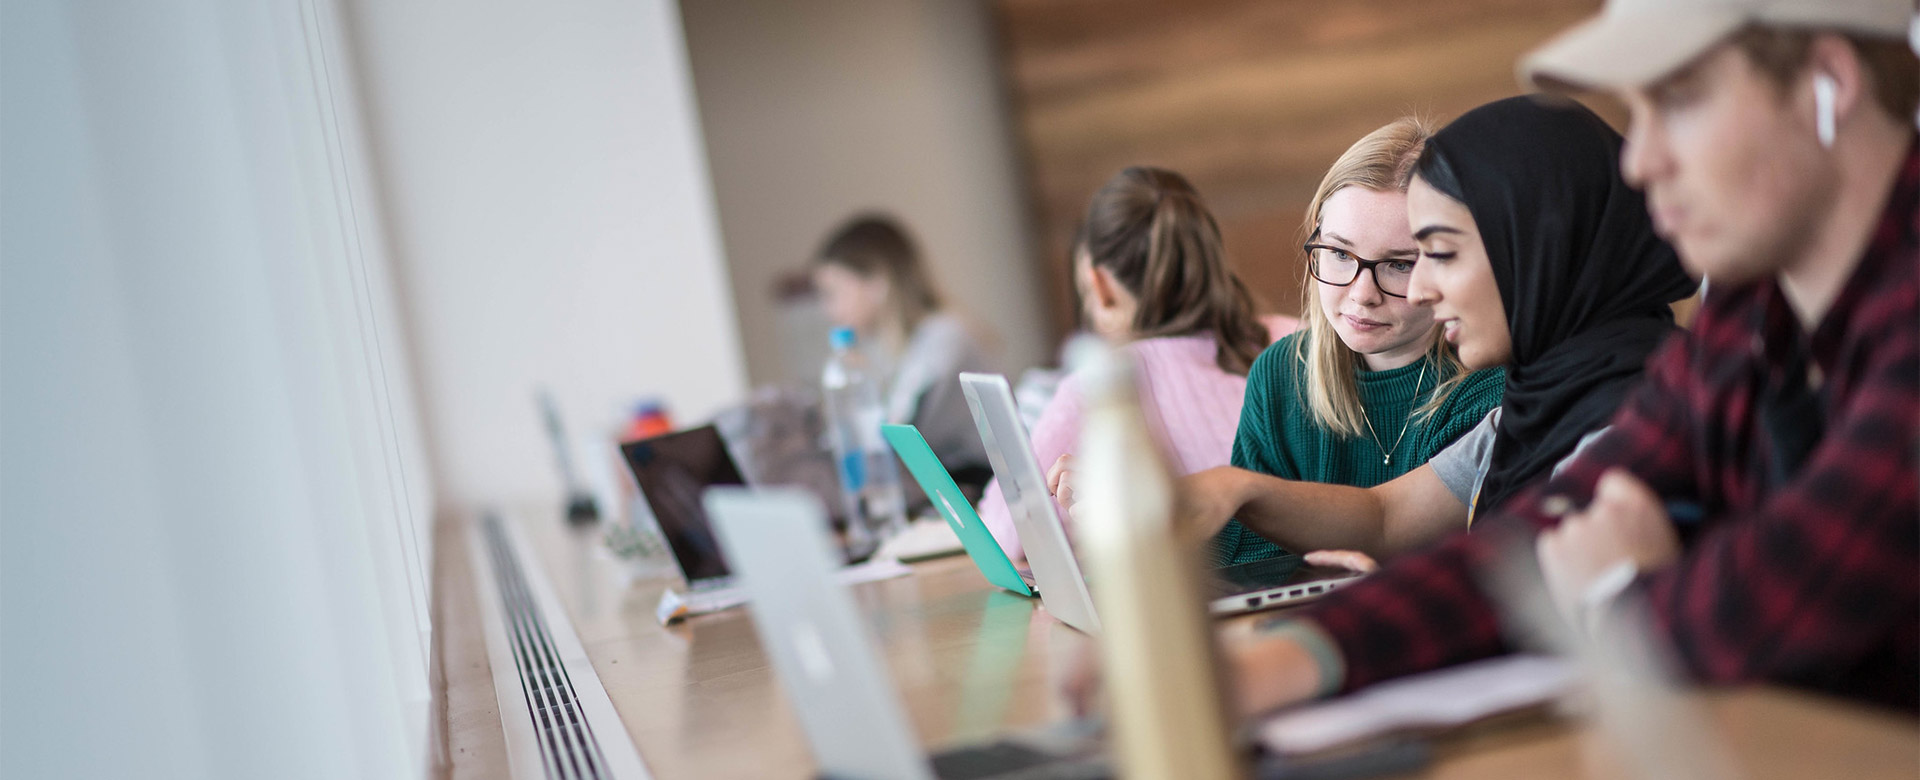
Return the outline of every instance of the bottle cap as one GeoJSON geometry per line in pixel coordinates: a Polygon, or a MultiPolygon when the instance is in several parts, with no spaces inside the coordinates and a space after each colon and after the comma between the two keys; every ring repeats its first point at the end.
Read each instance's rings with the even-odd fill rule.
{"type": "Polygon", "coordinates": [[[849,327],[838,327],[833,329],[830,335],[830,345],[836,349],[845,349],[853,347],[857,342],[855,331],[849,327]]]}

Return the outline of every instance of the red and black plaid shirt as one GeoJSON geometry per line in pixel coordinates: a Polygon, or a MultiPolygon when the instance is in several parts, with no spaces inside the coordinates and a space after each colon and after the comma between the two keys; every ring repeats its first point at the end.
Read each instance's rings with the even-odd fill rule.
{"type": "Polygon", "coordinates": [[[1489,527],[1532,533],[1557,521],[1539,512],[1543,496],[1565,495],[1584,503],[1602,471],[1625,467],[1668,500],[1694,503],[1705,513],[1697,528],[1682,528],[1686,547],[1678,564],[1642,575],[1637,585],[1662,633],[1694,677],[1714,684],[1766,680],[1912,708],[1920,705],[1920,321],[1920,152],[1912,147],[1863,260],[1805,346],[1820,375],[1824,431],[1797,471],[1775,485],[1751,468],[1750,449],[1771,446],[1753,414],[1762,389],[1784,363],[1782,339],[1801,339],[1803,331],[1772,280],[1738,289],[1713,288],[1691,334],[1679,334],[1652,357],[1643,383],[1630,394],[1606,432],[1547,484],[1520,493],[1474,530],[1398,560],[1375,575],[1328,597],[1308,615],[1337,642],[1346,663],[1345,689],[1506,651],[1498,615],[1476,579],[1496,551],[1489,527]]]}

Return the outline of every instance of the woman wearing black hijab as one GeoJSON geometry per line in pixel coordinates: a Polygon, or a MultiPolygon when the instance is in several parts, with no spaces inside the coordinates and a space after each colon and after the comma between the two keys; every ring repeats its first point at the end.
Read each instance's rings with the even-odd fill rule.
{"type": "MultiPolygon", "coordinates": [[[[1377,559],[1406,552],[1468,527],[1475,509],[1491,508],[1534,479],[1544,477],[1588,435],[1604,427],[1655,347],[1675,330],[1669,304],[1688,296],[1696,286],[1683,272],[1672,249],[1656,236],[1641,195],[1621,180],[1617,165],[1622,139],[1598,117],[1577,104],[1518,96],[1470,110],[1431,138],[1418,163],[1409,198],[1410,223],[1422,248],[1408,296],[1417,303],[1429,303],[1469,369],[1507,366],[1506,395],[1500,409],[1422,467],[1372,489],[1294,482],[1229,467],[1204,471],[1181,480],[1176,521],[1184,535],[1206,540],[1232,517],[1290,550],[1352,550],[1377,559]]],[[[1371,565],[1362,557],[1351,557],[1352,565],[1371,565]]]]}
{"type": "Polygon", "coordinates": [[[1416,165],[1416,178],[1409,194],[1410,224],[1423,249],[1409,293],[1414,302],[1429,303],[1469,368],[1507,365],[1505,396],[1497,415],[1490,459],[1473,504],[1494,507],[1570,453],[1582,437],[1604,426],[1642,370],[1648,355],[1675,329],[1669,304],[1689,296],[1696,285],[1683,274],[1674,251],[1655,235],[1641,195],[1616,173],[1622,138],[1589,110],[1572,103],[1543,103],[1531,96],[1493,102],[1467,113],[1434,136],[1416,165]],[[1468,311],[1504,314],[1504,323],[1474,322],[1468,311]]]}

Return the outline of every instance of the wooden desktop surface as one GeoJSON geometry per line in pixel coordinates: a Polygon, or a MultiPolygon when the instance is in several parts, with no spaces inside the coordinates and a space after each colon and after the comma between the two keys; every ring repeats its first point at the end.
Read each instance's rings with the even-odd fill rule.
{"type": "MultiPolygon", "coordinates": [[[[745,609],[729,610],[662,627],[652,613],[662,589],[679,584],[673,575],[621,585],[621,565],[599,550],[598,532],[566,530],[551,514],[516,514],[609,695],[655,778],[812,778],[813,760],[745,609]]],[[[1055,723],[1068,715],[1055,693],[1066,659],[1085,638],[1049,617],[1041,604],[987,584],[964,555],[915,564],[912,576],[853,587],[921,742],[931,749],[987,739],[1003,731],[1055,723]]],[[[1903,716],[1782,690],[1755,689],[1702,694],[1748,778],[1912,778],[1920,776],[1920,723],[1903,716]]],[[[1508,718],[1436,740],[1437,761],[1419,777],[1441,778],[1598,776],[1586,769],[1592,741],[1574,724],[1542,715],[1508,718]]]]}

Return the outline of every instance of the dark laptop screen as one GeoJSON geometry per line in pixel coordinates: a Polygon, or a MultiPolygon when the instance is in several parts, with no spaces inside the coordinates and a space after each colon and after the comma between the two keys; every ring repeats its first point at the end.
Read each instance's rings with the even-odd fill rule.
{"type": "Polygon", "coordinates": [[[718,545],[702,503],[702,495],[706,488],[717,485],[741,485],[745,482],[714,426],[710,425],[622,444],[622,451],[639,488],[642,499],[648,503],[688,582],[727,576],[730,571],[718,545]]]}

